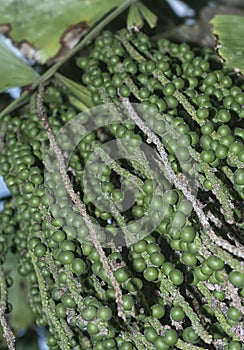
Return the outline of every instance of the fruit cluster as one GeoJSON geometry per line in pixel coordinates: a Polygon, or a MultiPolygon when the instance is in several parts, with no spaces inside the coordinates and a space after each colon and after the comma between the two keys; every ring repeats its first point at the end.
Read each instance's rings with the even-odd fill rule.
{"type": "MultiPolygon", "coordinates": [[[[95,109],[84,112],[78,117],[79,127],[74,123],[73,127],[85,135],[75,148],[67,134],[58,135],[63,126],[72,128],[77,112],[68,99],[69,92],[61,87],[47,86],[45,93],[39,91],[37,109],[31,104],[19,110],[17,115],[8,115],[2,118],[0,169],[12,196],[6,203],[0,218],[0,254],[3,267],[10,249],[18,259],[18,272],[25,277],[29,288],[29,300],[37,325],[49,328],[47,343],[50,350],[89,349],[101,350],[110,349],[131,350],[140,349],[212,349],[241,350],[244,339],[243,332],[244,297],[243,226],[244,173],[243,80],[235,72],[225,70],[211,49],[190,48],[187,44],[176,44],[160,38],[156,43],[143,33],[130,34],[126,29],[113,34],[107,30],[97,38],[86,57],[78,57],[77,64],[82,70],[82,81],[91,96],[95,109]],[[114,160],[102,145],[115,140],[117,149],[128,157],[114,160]],[[51,144],[52,162],[58,166],[53,172],[45,169],[44,152],[51,144]],[[133,207],[123,211],[124,197],[136,187],[133,207]],[[68,170],[64,173],[65,153],[72,149],[68,170]],[[92,175],[87,177],[84,170],[88,163],[92,175]],[[117,116],[108,122],[108,112],[117,116]],[[122,230],[124,239],[117,238],[122,230]]],[[[7,306],[6,289],[14,282],[0,273],[1,304],[7,306]]]]}

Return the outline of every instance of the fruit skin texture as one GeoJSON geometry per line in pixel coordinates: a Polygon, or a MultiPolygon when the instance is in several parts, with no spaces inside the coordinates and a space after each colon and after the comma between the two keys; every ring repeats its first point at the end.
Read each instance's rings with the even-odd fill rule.
{"type": "Polygon", "coordinates": [[[172,346],[176,343],[178,339],[178,335],[176,331],[172,329],[171,330],[167,330],[164,334],[164,338],[163,338],[165,343],[170,346],[172,346]]]}
{"type": "Polygon", "coordinates": [[[154,328],[150,327],[149,327],[145,329],[144,334],[145,337],[148,341],[153,342],[157,337],[157,333],[154,328]]]}
{"type": "Polygon", "coordinates": [[[236,271],[232,271],[229,275],[229,280],[235,287],[244,288],[244,273],[242,272],[236,271]]]}
{"type": "Polygon", "coordinates": [[[43,256],[44,256],[44,255],[46,251],[46,247],[41,243],[37,244],[34,248],[34,252],[35,256],[39,258],[43,256]]]}
{"type": "Polygon", "coordinates": [[[184,242],[189,243],[193,242],[193,241],[195,237],[195,231],[193,227],[189,226],[185,226],[181,231],[181,238],[184,242]]]}
{"type": "Polygon", "coordinates": [[[129,275],[126,269],[122,267],[123,268],[118,269],[115,273],[116,274],[114,274],[117,281],[121,283],[121,282],[125,282],[128,279],[129,275]]]}
{"type": "Polygon", "coordinates": [[[235,171],[234,176],[234,180],[235,184],[240,185],[244,185],[244,169],[239,169],[235,171]]]}
{"type": "Polygon", "coordinates": [[[85,271],[86,269],[86,265],[83,260],[82,260],[79,258],[75,258],[72,262],[72,268],[75,274],[78,276],[82,275],[85,271]]]}
{"type": "Polygon", "coordinates": [[[237,341],[232,341],[228,343],[227,347],[225,347],[225,350],[241,350],[242,348],[241,343],[237,341]]]}
{"type": "Polygon", "coordinates": [[[173,307],[172,307],[170,311],[170,315],[174,321],[178,322],[183,320],[185,318],[185,314],[183,310],[180,306],[175,306],[173,307]]]}
{"type": "Polygon", "coordinates": [[[109,321],[110,320],[112,316],[112,312],[110,308],[108,307],[103,306],[98,309],[97,314],[98,318],[99,318],[105,321],[109,321]]]}
{"type": "Polygon", "coordinates": [[[177,269],[173,269],[169,274],[169,277],[174,284],[177,285],[177,286],[182,284],[184,280],[184,277],[181,271],[177,269]]]}
{"type": "Polygon", "coordinates": [[[227,312],[227,317],[233,321],[240,321],[242,318],[242,313],[235,307],[230,307],[227,312]]]}
{"type": "Polygon", "coordinates": [[[158,275],[158,270],[154,267],[148,267],[144,272],[144,276],[147,281],[155,281],[157,279],[158,275]]]}
{"type": "Polygon", "coordinates": [[[165,313],[165,309],[162,305],[158,304],[156,304],[151,307],[151,311],[153,316],[154,317],[159,319],[163,317],[165,313]]]}
{"type": "Polygon", "coordinates": [[[198,342],[199,338],[197,334],[195,332],[192,327],[186,327],[183,331],[183,337],[184,341],[185,341],[192,344],[196,344],[198,342]]]}
{"type": "Polygon", "coordinates": [[[59,256],[59,260],[64,264],[66,265],[67,264],[71,264],[74,259],[74,255],[73,252],[69,251],[65,251],[61,252],[59,256]]]}
{"type": "Polygon", "coordinates": [[[164,255],[160,253],[156,252],[152,253],[150,256],[150,260],[152,263],[153,264],[157,266],[161,266],[164,263],[165,259],[164,255]]]}
{"type": "Polygon", "coordinates": [[[219,271],[223,269],[224,265],[224,262],[220,259],[219,258],[214,256],[210,256],[207,260],[208,261],[206,261],[208,265],[211,269],[215,271],[219,271]]]}
{"type": "Polygon", "coordinates": [[[202,151],[202,152],[200,156],[202,161],[206,163],[212,163],[215,159],[215,155],[213,151],[211,150],[206,150],[202,151]]]}

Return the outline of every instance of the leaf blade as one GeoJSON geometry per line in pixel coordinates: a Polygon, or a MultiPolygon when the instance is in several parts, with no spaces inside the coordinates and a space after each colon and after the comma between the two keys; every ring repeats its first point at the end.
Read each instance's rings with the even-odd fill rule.
{"type": "Polygon", "coordinates": [[[38,76],[38,74],[28,65],[24,62],[12,52],[4,42],[0,38],[0,55],[1,59],[0,70],[0,92],[2,92],[13,87],[21,86],[25,86],[33,83],[38,76]]]}
{"type": "Polygon", "coordinates": [[[74,102],[72,103],[77,103],[76,107],[83,111],[93,107],[93,104],[91,100],[91,95],[90,93],[85,86],[81,85],[70,79],[64,76],[59,73],[55,73],[55,77],[63,84],[72,92],[74,96],[69,96],[70,100],[74,102]],[[73,97],[75,96],[76,98],[73,97]]]}
{"type": "MultiPolygon", "coordinates": [[[[122,12],[128,8],[132,4],[138,0],[125,0],[119,7],[115,9],[109,14],[92,29],[90,30],[77,46],[67,53],[67,55],[57,62],[52,66],[43,74],[36,79],[33,83],[32,88],[33,90],[37,88],[40,84],[48,79],[54,75],[62,65],[74,55],[90,43],[90,41],[94,39],[103,28],[113,20],[122,12]]],[[[17,100],[15,100],[0,112],[0,119],[5,115],[9,113],[15,109],[28,98],[29,93],[26,89],[17,100]]]]}
{"type": "Polygon", "coordinates": [[[225,62],[228,68],[232,68],[240,72],[244,75],[244,20],[244,16],[222,15],[216,15],[211,22],[213,25],[213,32],[217,37],[217,52],[225,62]]]}
{"type": "Polygon", "coordinates": [[[139,2],[138,5],[140,11],[142,15],[150,27],[151,29],[155,27],[157,23],[158,18],[157,17],[152,11],[141,2],[139,2]]]}
{"type": "Polygon", "coordinates": [[[138,5],[137,3],[130,6],[129,11],[127,18],[127,28],[130,32],[132,30],[139,31],[139,29],[143,27],[144,22],[141,14],[138,7],[138,5]]]}
{"type": "Polygon", "coordinates": [[[40,1],[32,0],[12,0],[10,1],[0,0],[0,30],[9,36],[20,48],[27,56],[43,64],[50,60],[57,60],[74,47],[87,30],[113,8],[122,4],[125,0],[108,0],[104,1],[96,0],[58,0],[44,0],[40,1]]]}

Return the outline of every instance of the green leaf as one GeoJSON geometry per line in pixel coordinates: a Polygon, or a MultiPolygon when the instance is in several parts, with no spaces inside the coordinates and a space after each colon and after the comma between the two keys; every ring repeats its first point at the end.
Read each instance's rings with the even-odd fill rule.
{"type": "MultiPolygon", "coordinates": [[[[70,51],[62,58],[52,66],[41,76],[40,76],[33,82],[32,87],[33,90],[43,82],[45,81],[55,74],[56,71],[75,54],[85,47],[87,45],[99,34],[102,29],[119,15],[129,6],[138,0],[125,0],[119,7],[115,9],[104,18],[86,34],[79,44],[70,51]]],[[[4,110],[0,112],[0,119],[5,115],[17,108],[29,98],[30,93],[26,90],[22,92],[20,97],[7,106],[4,110]]]]}
{"type": "Polygon", "coordinates": [[[236,71],[240,71],[244,76],[244,16],[222,15],[217,15],[211,22],[213,25],[213,31],[217,38],[217,52],[221,58],[225,61],[227,67],[235,69],[236,71]]]}
{"type": "Polygon", "coordinates": [[[4,269],[7,275],[9,275],[13,278],[14,282],[12,286],[8,289],[8,293],[9,301],[12,305],[13,309],[10,314],[9,319],[10,327],[17,332],[25,330],[29,328],[33,323],[35,319],[32,311],[29,305],[29,299],[28,294],[30,286],[29,282],[22,276],[18,273],[17,268],[18,264],[16,255],[10,252],[8,252],[4,265],[4,269]]]}
{"type": "Polygon", "coordinates": [[[142,15],[150,27],[153,28],[155,27],[157,23],[157,19],[158,19],[156,15],[146,7],[143,3],[139,2],[138,5],[140,11],[142,15]]]}
{"type": "Polygon", "coordinates": [[[129,12],[127,18],[127,26],[128,30],[132,30],[139,31],[139,29],[143,27],[144,22],[141,14],[138,7],[138,4],[134,4],[130,7],[129,12]]]}
{"type": "Polygon", "coordinates": [[[74,106],[82,111],[84,111],[88,109],[93,107],[93,104],[91,100],[91,95],[90,93],[85,86],[81,85],[70,79],[64,76],[59,73],[56,73],[55,76],[63,84],[72,92],[74,96],[69,95],[69,99],[70,101],[74,106]]]}
{"type": "Polygon", "coordinates": [[[21,86],[25,86],[32,83],[39,75],[29,66],[18,57],[15,54],[11,49],[9,49],[7,45],[0,39],[0,55],[1,59],[0,70],[0,93],[12,87],[21,86]]]}
{"type": "Polygon", "coordinates": [[[133,30],[138,31],[142,28],[144,24],[144,19],[152,29],[153,28],[155,27],[157,23],[157,16],[147,7],[141,2],[138,2],[138,3],[131,5],[127,18],[127,27],[129,30],[133,30]]]}
{"type": "Polygon", "coordinates": [[[14,42],[26,56],[41,63],[49,62],[50,63],[65,55],[68,51],[76,45],[79,40],[91,26],[99,20],[109,11],[125,2],[124,0],[108,0],[104,1],[98,0],[44,0],[40,1],[32,0],[0,0],[0,32],[10,37],[14,42]]]}

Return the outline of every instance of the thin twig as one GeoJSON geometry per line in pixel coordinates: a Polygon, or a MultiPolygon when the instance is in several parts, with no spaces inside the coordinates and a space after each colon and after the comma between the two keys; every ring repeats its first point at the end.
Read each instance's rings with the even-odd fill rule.
{"type": "Polygon", "coordinates": [[[79,195],[75,193],[72,184],[68,175],[66,171],[65,160],[61,150],[58,145],[47,120],[43,112],[43,107],[44,85],[40,84],[38,91],[37,102],[37,109],[40,121],[45,129],[50,143],[50,145],[56,156],[58,163],[60,173],[65,187],[71,199],[77,208],[88,228],[94,245],[97,250],[104,268],[108,276],[114,287],[116,298],[118,313],[119,317],[121,317],[125,322],[126,318],[123,309],[122,292],[118,282],[117,282],[109,265],[104,251],[98,239],[96,231],[86,210],[86,206],[81,201],[79,195]]]}
{"type": "Polygon", "coordinates": [[[7,288],[4,274],[2,269],[0,266],[0,297],[1,295],[0,304],[0,320],[3,331],[4,336],[6,340],[7,344],[9,350],[15,350],[15,344],[14,346],[15,341],[15,337],[7,322],[5,314],[7,310],[7,288]]]}

